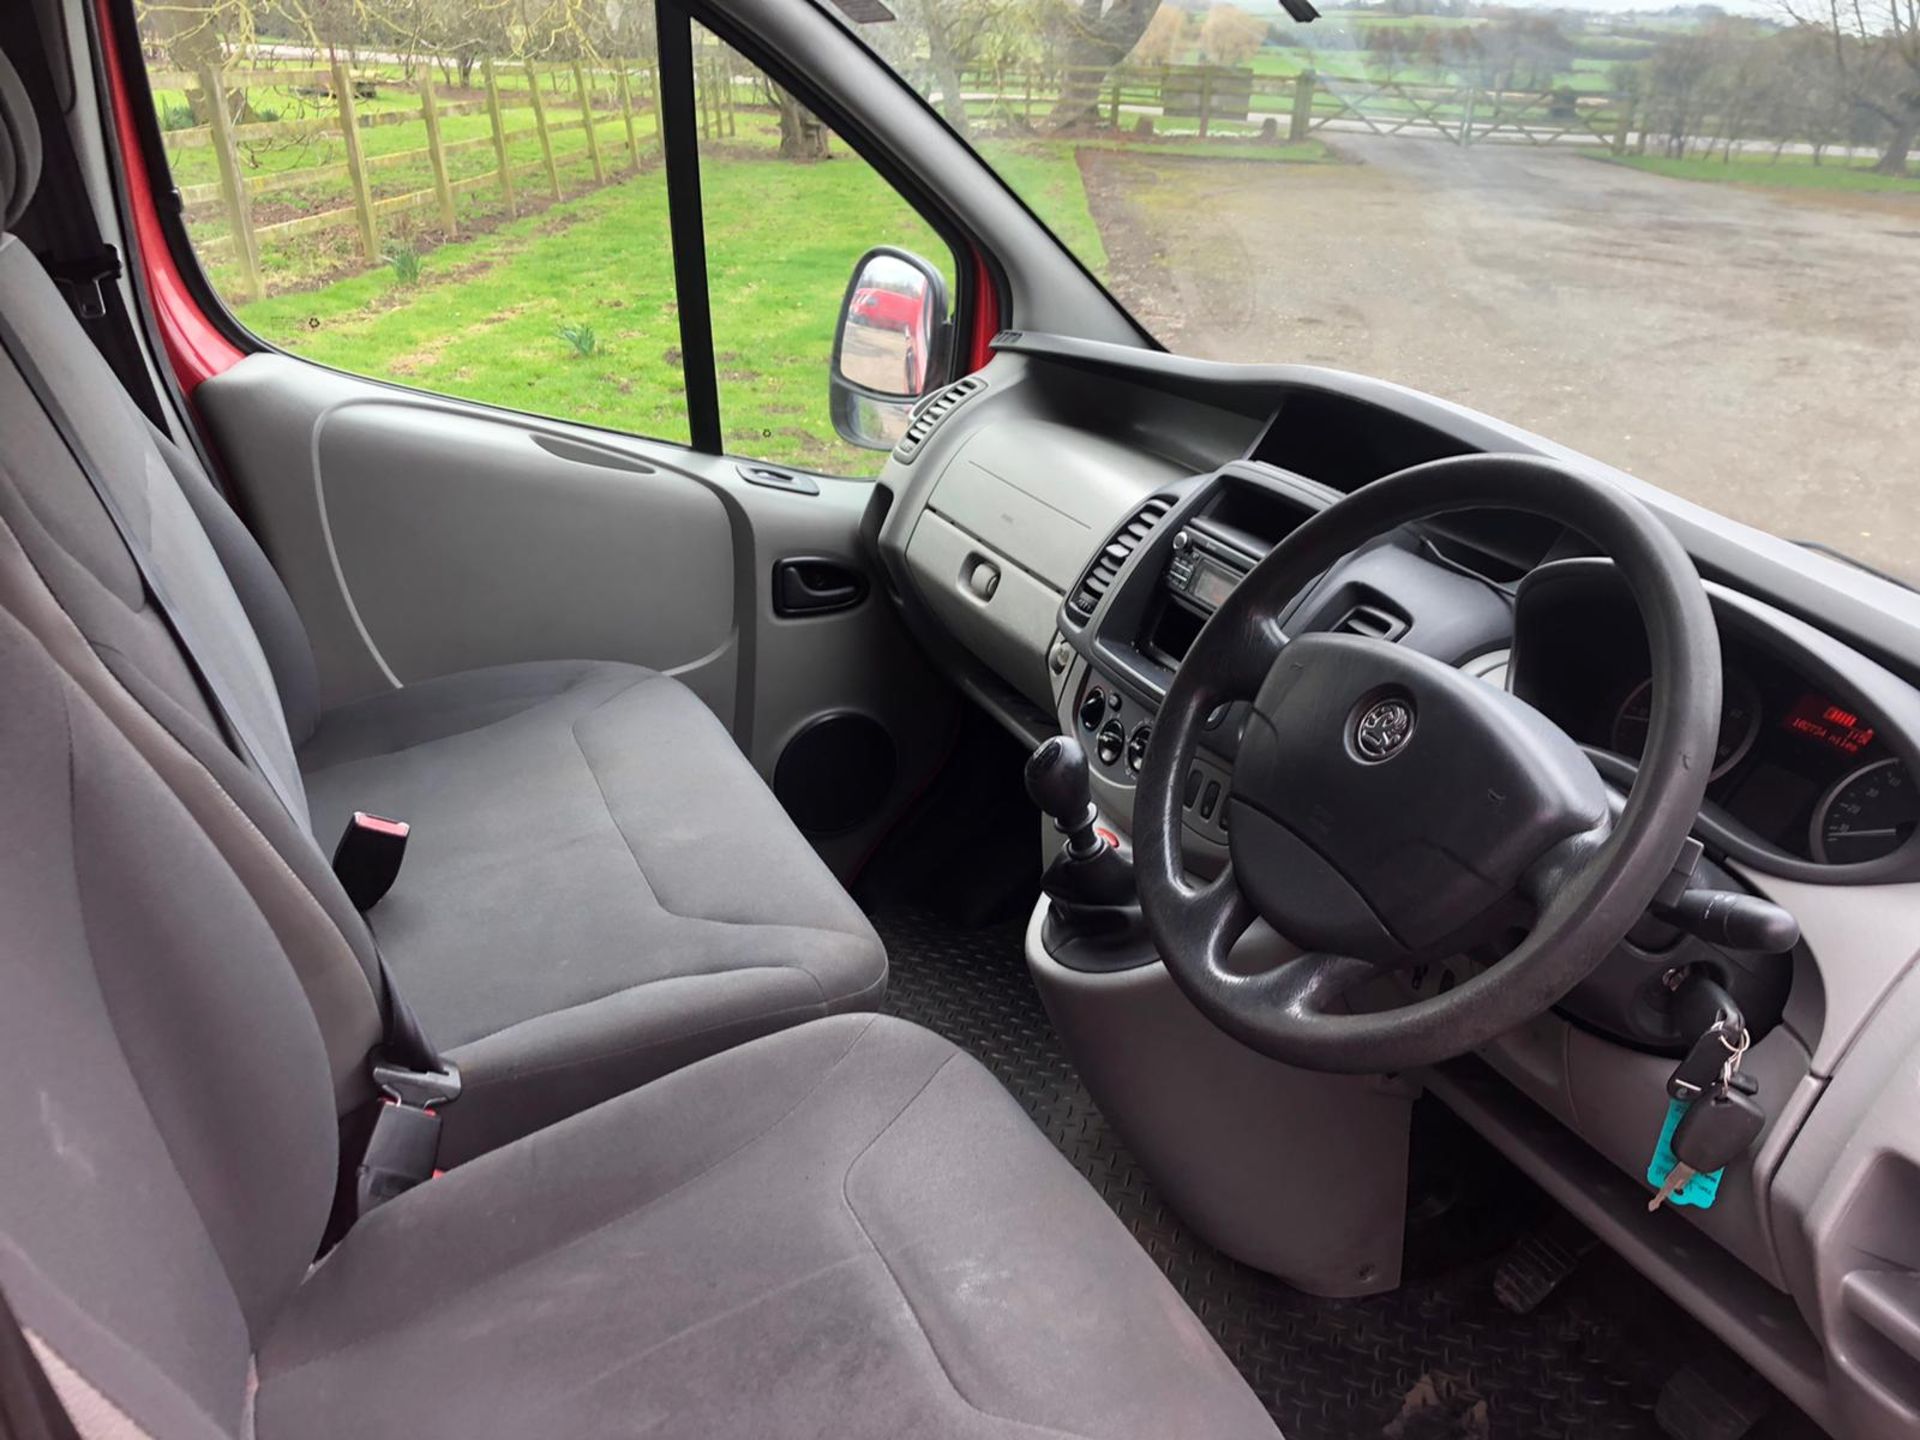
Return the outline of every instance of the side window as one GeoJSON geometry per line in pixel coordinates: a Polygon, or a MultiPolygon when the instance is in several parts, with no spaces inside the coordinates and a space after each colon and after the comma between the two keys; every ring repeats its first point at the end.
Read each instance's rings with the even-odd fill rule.
{"type": "MultiPolygon", "coordinates": [[[[885,178],[764,72],[698,25],[693,29],[700,132],[701,186],[720,408],[725,445],[730,451],[838,474],[876,474],[885,456],[841,440],[831,417],[827,379],[838,320],[856,264],[873,246],[894,246],[930,261],[955,294],[953,252],[885,178]]],[[[873,312],[849,333],[868,344],[890,325],[913,329],[909,298],[875,286],[861,296],[873,312]]],[[[924,359],[913,370],[924,377],[924,359]]]]}
{"type": "Polygon", "coordinates": [[[343,370],[446,394],[685,443],[689,436],[657,105],[658,71],[651,6],[534,6],[529,23],[507,23],[507,7],[373,0],[350,6],[288,7],[266,0],[194,5],[147,0],[136,7],[161,132],[193,246],[212,283],[243,324],[268,342],[343,370]]]}

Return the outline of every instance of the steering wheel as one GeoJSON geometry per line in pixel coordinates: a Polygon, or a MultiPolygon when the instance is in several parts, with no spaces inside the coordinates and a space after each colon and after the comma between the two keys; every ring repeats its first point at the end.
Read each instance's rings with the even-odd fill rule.
{"type": "Polygon", "coordinates": [[[1721,706],[1718,632],[1699,575],[1674,536],[1631,496],[1543,458],[1476,454],[1424,463],[1366,485],[1301,525],[1252,570],[1208,621],[1183,662],[1161,708],[1136,789],[1134,835],[1140,904],[1163,959],[1181,988],[1211,1021],[1253,1049],[1299,1067],[1336,1072],[1389,1072],[1438,1062],[1481,1046],[1555,1004],[1620,942],[1672,870],[1697,814],[1713,763],[1721,706]],[[1284,634],[1279,617],[1314,580],[1359,546],[1400,526],[1466,508],[1522,511],[1573,528],[1612,558],[1638,606],[1651,648],[1651,726],[1635,784],[1616,820],[1601,778],[1576,744],[1542,714],[1507,692],[1400,644],[1340,633],[1284,634]],[[1189,884],[1182,859],[1182,791],[1203,722],[1219,705],[1252,702],[1232,777],[1229,867],[1203,888],[1189,884]],[[1385,972],[1461,953],[1519,929],[1527,932],[1515,949],[1456,987],[1390,1010],[1353,1013],[1341,1001],[1352,989],[1385,972]],[[1253,974],[1229,964],[1230,951],[1257,914],[1304,954],[1253,974]]]}

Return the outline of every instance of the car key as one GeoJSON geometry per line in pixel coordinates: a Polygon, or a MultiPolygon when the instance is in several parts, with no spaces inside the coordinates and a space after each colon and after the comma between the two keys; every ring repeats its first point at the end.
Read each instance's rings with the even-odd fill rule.
{"type": "Polygon", "coordinates": [[[1713,1203],[1724,1166],[1744,1156],[1764,1127],[1767,1114],[1755,1100],[1727,1083],[1689,1106],[1676,1125],[1669,1144],[1676,1163],[1649,1204],[1649,1210],[1658,1209],[1697,1177],[1709,1182],[1683,1202],[1707,1208],[1713,1203]]]}
{"type": "Polygon", "coordinates": [[[1767,1112],[1753,1099],[1729,1088],[1717,1089],[1691,1106],[1677,1125],[1671,1144],[1676,1158],[1698,1174],[1709,1174],[1744,1156],[1765,1125],[1767,1112]]]}

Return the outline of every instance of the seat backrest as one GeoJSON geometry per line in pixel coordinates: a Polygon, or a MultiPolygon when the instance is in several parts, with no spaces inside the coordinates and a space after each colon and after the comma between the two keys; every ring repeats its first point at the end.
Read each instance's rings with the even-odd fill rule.
{"type": "Polygon", "coordinates": [[[18,619],[0,613],[0,1018],[0,1281],[62,1399],[74,1413],[109,1417],[100,1433],[208,1436],[246,1434],[250,1356],[317,1252],[332,1196],[339,1154],[326,1048],[302,987],[260,904],[173,788],[18,619]]]}
{"type": "MultiPolygon", "coordinates": [[[[294,749],[314,728],[317,689],[312,651],[290,598],[260,548],[193,459],[153,430],[96,350],[34,254],[9,231],[28,204],[39,175],[39,130],[27,96],[9,62],[0,56],[0,310],[20,349],[77,433],[73,436],[144,546],[176,609],[186,611],[203,652],[190,660],[146,590],[138,567],[61,433],[10,355],[0,350],[0,524],[11,564],[16,550],[113,683],[205,769],[232,804],[234,825],[264,838],[336,929],[359,971],[357,985],[381,995],[371,935],[339,885],[311,829],[294,749]],[[231,746],[196,676],[195,661],[217,673],[293,805],[292,814],[231,746]]],[[[301,970],[328,1034],[342,1097],[363,1095],[365,996],[347,997],[340,975],[301,970]]],[[[44,645],[55,643],[45,622],[26,621],[44,645]]],[[[81,660],[55,649],[68,673],[81,674],[81,660]]],[[[100,698],[97,676],[82,676],[100,698]]]]}
{"type": "MultiPolygon", "coordinates": [[[[257,758],[279,774],[304,826],[308,823],[293,747],[313,726],[314,659],[290,599],[256,544],[185,453],[162,445],[28,247],[10,232],[31,201],[38,174],[39,128],[24,89],[9,62],[0,56],[0,152],[15,156],[13,188],[0,193],[0,309],[32,366],[76,431],[74,438],[142,541],[172,603],[190,622],[201,652],[193,659],[212,672],[266,752],[257,758]],[[256,626],[229,570],[243,575],[250,604],[264,623],[256,626]],[[260,632],[274,640],[278,663],[269,660],[260,632]],[[210,535],[202,515],[214,518],[221,544],[210,535]],[[190,501],[183,478],[198,492],[190,501]]],[[[213,714],[161,617],[152,611],[138,572],[64,439],[9,356],[0,360],[0,424],[12,469],[11,506],[39,523],[15,529],[32,551],[33,527],[58,551],[48,582],[99,647],[120,651],[201,722],[212,724],[213,714]]]]}

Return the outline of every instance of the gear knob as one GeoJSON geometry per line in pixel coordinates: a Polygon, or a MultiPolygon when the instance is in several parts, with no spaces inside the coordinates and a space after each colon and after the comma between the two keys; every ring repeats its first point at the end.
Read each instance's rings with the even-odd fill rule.
{"type": "Polygon", "coordinates": [[[1082,746],[1072,737],[1054,736],[1037,747],[1026,763],[1024,774],[1026,790],[1037,807],[1052,818],[1060,832],[1068,838],[1070,854],[1087,855],[1102,845],[1093,828],[1098,814],[1092,801],[1088,761],[1082,746]]]}

